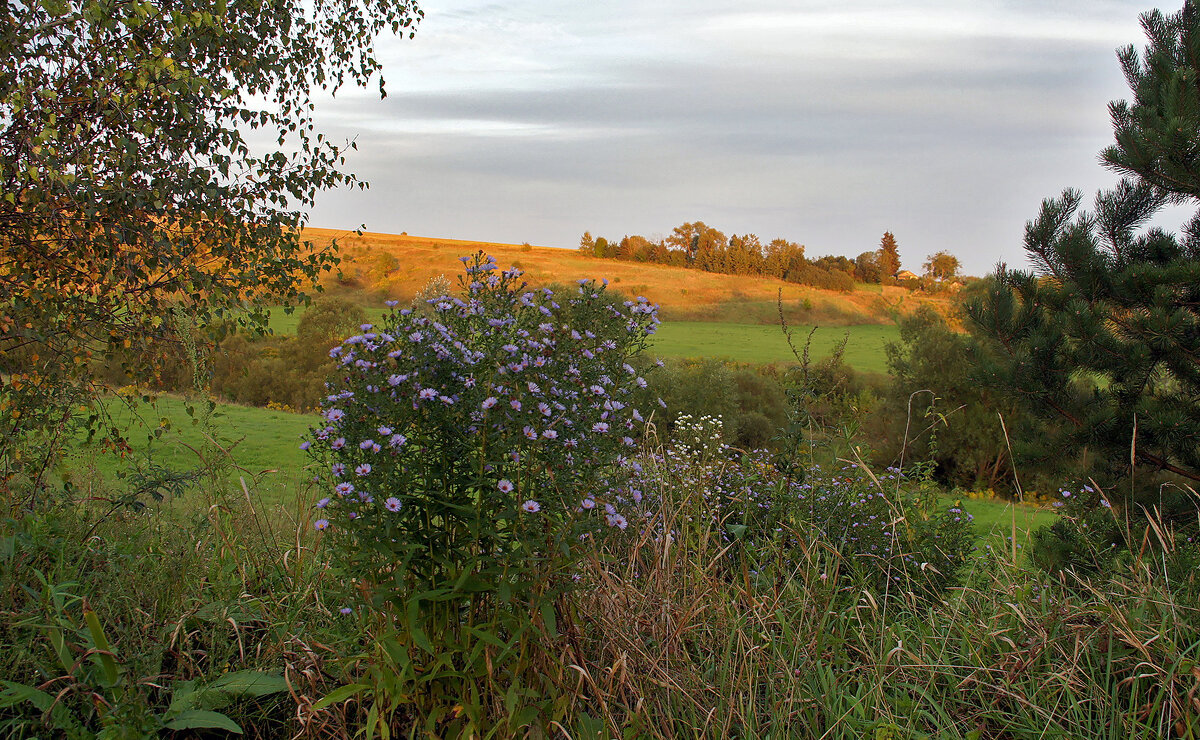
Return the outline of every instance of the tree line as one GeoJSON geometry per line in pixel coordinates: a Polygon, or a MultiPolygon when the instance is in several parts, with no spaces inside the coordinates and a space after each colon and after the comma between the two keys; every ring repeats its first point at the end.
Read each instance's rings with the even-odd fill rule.
{"type": "MultiPolygon", "coordinates": [[[[890,231],[884,233],[877,249],[864,252],[854,258],[831,255],[810,259],[805,256],[805,246],[780,237],[764,244],[755,233],[726,236],[723,232],[700,221],[679,224],[668,237],[656,240],[639,235],[627,235],[614,242],[586,231],[580,240],[579,251],[589,256],[635,262],[669,265],[725,274],[773,277],[790,282],[832,290],[851,291],[855,282],[875,284],[895,284],[903,279],[897,241],[890,231]]],[[[925,280],[920,285],[926,288],[958,277],[961,265],[955,256],[944,250],[929,256],[924,265],[925,280]]]]}

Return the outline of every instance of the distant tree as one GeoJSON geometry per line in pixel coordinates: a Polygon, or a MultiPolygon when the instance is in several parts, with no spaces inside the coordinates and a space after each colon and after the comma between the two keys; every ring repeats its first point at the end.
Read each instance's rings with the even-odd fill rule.
{"type": "Polygon", "coordinates": [[[748,275],[753,274],[761,274],[763,267],[763,248],[757,236],[753,234],[748,234],[741,236],[735,235],[730,237],[727,250],[728,271],[734,274],[748,275]]]}
{"type": "Polygon", "coordinates": [[[595,241],[593,247],[593,252],[594,256],[602,258],[612,258],[613,254],[608,241],[603,237],[598,237],[595,241]]]}
{"type": "Polygon", "coordinates": [[[898,250],[898,246],[894,236],[890,231],[886,231],[881,239],[880,246],[878,250],[878,262],[879,268],[883,276],[890,277],[895,277],[900,270],[901,265],[898,250]]]}
{"type": "Polygon", "coordinates": [[[594,254],[595,241],[589,231],[585,231],[581,238],[579,246],[579,251],[589,256],[594,254]]]}
{"type": "Polygon", "coordinates": [[[939,281],[951,280],[957,276],[960,268],[959,260],[953,255],[945,251],[940,251],[929,256],[923,266],[924,271],[926,276],[939,281]]]}
{"type": "Polygon", "coordinates": [[[880,265],[880,252],[873,251],[860,254],[854,261],[855,267],[854,276],[859,282],[876,284],[880,283],[885,274],[880,265]]]}
{"type": "MultiPolygon", "coordinates": [[[[360,306],[342,298],[330,297],[322,297],[314,301],[301,316],[297,330],[297,339],[302,346],[310,349],[303,357],[305,369],[315,369],[327,361],[329,349],[360,329],[360,325],[367,321],[366,311],[360,306]]],[[[437,276],[445,290],[438,294],[443,296],[450,287],[449,281],[443,276],[437,276]]]]}
{"type": "Polygon", "coordinates": [[[719,261],[718,256],[725,251],[726,239],[725,234],[699,221],[694,223],[685,223],[676,227],[666,241],[669,247],[681,250],[685,253],[688,264],[698,268],[712,271],[719,261]]]}
{"type": "Polygon", "coordinates": [[[853,277],[855,270],[855,263],[850,259],[841,255],[825,255],[813,261],[814,265],[819,268],[830,272],[837,271],[844,272],[849,276],[853,277]]]}
{"type": "MultiPolygon", "coordinates": [[[[1134,99],[1109,105],[1117,142],[1102,152],[1102,160],[1111,170],[1131,176],[1095,198],[1093,212],[1080,213],[1082,193],[1068,189],[1058,198],[1044,200],[1039,218],[1026,224],[1025,247],[1035,272],[999,269],[992,290],[966,307],[973,331],[992,340],[995,351],[980,357],[980,380],[1011,395],[1043,419],[1064,420],[1062,435],[1045,435],[1042,443],[1054,449],[1091,451],[1099,482],[1125,481],[1108,491],[1109,502],[1122,512],[1121,522],[1157,511],[1195,528],[1197,509],[1181,486],[1161,485],[1163,475],[1195,485],[1200,481],[1200,213],[1187,222],[1179,237],[1145,225],[1168,202],[1195,206],[1200,200],[1200,64],[1200,4],[1189,0],[1177,14],[1167,16],[1155,9],[1140,18],[1150,42],[1140,55],[1131,45],[1117,52],[1134,99]]],[[[1108,533],[1121,542],[1124,525],[1108,533]]]]}
{"type": "Polygon", "coordinates": [[[803,263],[804,247],[794,242],[790,242],[782,238],[777,238],[770,241],[764,251],[764,271],[768,274],[785,280],[790,269],[798,269],[799,265],[803,263]]]}

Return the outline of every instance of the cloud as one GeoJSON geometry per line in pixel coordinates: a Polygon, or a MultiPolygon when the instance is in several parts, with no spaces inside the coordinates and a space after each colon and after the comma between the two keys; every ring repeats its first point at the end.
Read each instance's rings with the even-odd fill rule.
{"type": "Polygon", "coordinates": [[[333,135],[356,139],[361,151],[349,164],[374,183],[370,193],[327,193],[312,214],[314,224],[468,238],[573,246],[584,229],[610,236],[663,233],[684,220],[702,219],[728,232],[781,236],[810,245],[810,251],[856,254],[874,247],[885,228],[897,234],[906,266],[917,267],[926,254],[945,248],[959,255],[970,271],[983,274],[998,259],[1020,263],[1023,223],[1035,215],[1039,201],[1069,185],[1092,189],[1114,180],[1095,162],[1095,153],[1111,138],[1105,104],[1125,92],[1112,49],[1140,39],[1137,4],[1125,2],[1004,2],[981,7],[947,0],[888,3],[745,2],[736,6],[702,0],[671,5],[624,0],[586,4],[521,1],[504,4],[461,1],[428,10],[416,38],[382,46],[390,96],[342,95],[321,105],[320,124],[333,135]]]}

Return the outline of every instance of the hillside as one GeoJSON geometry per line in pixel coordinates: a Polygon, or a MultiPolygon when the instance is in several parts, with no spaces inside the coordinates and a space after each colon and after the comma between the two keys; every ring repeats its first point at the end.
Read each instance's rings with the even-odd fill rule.
{"type": "Polygon", "coordinates": [[[663,319],[681,321],[715,321],[770,324],[778,322],[776,299],[781,289],[786,311],[791,322],[826,325],[890,324],[893,312],[906,313],[925,303],[947,314],[950,309],[949,299],[891,286],[859,285],[850,294],[824,290],[763,277],[728,275],[661,265],[610,260],[585,256],[573,249],[480,242],[365,232],[360,237],[351,231],[310,228],[304,234],[320,246],[337,237],[342,249],[342,281],[330,280],[327,286],[334,291],[363,291],[373,296],[406,300],[440,274],[454,280],[462,268],[457,258],[481,249],[494,256],[502,266],[516,265],[526,271],[526,278],[534,285],[571,282],[581,277],[607,278],[621,292],[644,295],[661,305],[663,319]]]}

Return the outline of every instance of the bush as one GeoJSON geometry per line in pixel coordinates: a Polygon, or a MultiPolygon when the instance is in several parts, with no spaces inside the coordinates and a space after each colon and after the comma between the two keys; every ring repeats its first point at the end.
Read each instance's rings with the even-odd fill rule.
{"type": "MultiPolygon", "coordinates": [[[[447,703],[463,705],[467,723],[486,724],[486,706],[474,693],[498,678],[497,669],[523,674],[524,645],[555,633],[555,600],[570,587],[581,543],[598,534],[627,528],[630,512],[601,485],[607,474],[635,448],[643,417],[628,401],[646,382],[631,365],[657,322],[656,309],[643,300],[613,304],[601,285],[582,280],[574,292],[526,291],[516,268],[501,273],[490,259],[477,253],[460,280],[462,295],[433,302],[434,317],[395,309],[378,328],[367,326],[332,351],[340,370],[322,412],[326,425],[313,431],[309,443],[328,487],[317,528],[326,531],[339,568],[363,584],[368,605],[401,617],[397,633],[379,637],[407,657],[399,670],[404,693],[433,720],[447,703]]],[[[519,699],[535,715],[548,711],[535,687],[519,699]]],[[[492,687],[499,695],[513,688],[511,675],[492,687]]]]}
{"type": "Polygon", "coordinates": [[[974,537],[970,516],[957,503],[946,508],[939,501],[936,488],[923,478],[904,477],[893,469],[878,477],[858,465],[826,470],[810,461],[798,476],[780,472],[773,454],[763,450],[741,453],[721,444],[721,418],[681,416],[676,420],[675,439],[665,453],[638,467],[630,485],[633,490],[656,492],[647,505],[652,512],[672,508],[655,499],[674,489],[692,491],[685,513],[672,522],[656,519],[655,523],[666,531],[658,532],[690,544],[716,532],[733,558],[748,557],[748,567],[757,569],[759,561],[799,562],[814,544],[831,549],[850,571],[852,579],[882,594],[940,596],[948,588],[959,584],[961,572],[971,553],[974,537]]]}

